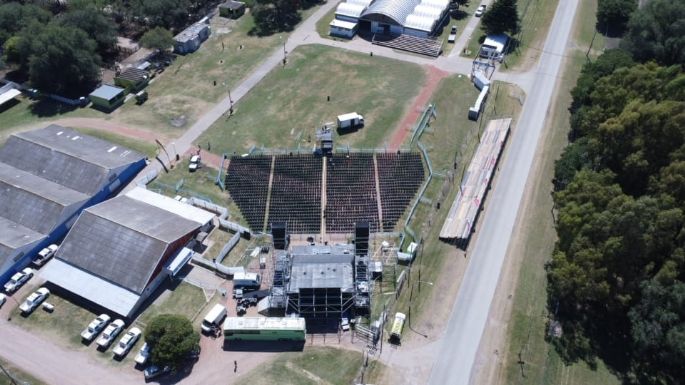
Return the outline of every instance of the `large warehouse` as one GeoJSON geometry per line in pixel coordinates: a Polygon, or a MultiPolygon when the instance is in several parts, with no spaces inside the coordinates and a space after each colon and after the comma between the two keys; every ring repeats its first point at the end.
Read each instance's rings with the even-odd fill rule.
{"type": "Polygon", "coordinates": [[[214,214],[139,187],[125,194],[84,210],[68,234],[52,262],[47,265],[42,274],[50,282],[110,311],[125,317],[131,317],[168,276],[175,275],[192,256],[192,250],[186,248],[200,231],[207,230],[211,225],[214,214]]]}
{"type": "Polygon", "coordinates": [[[0,282],[5,282],[15,273],[28,265],[40,249],[61,239],[75,221],[81,210],[106,199],[121,186],[129,182],[145,165],[145,156],[131,150],[91,136],[81,134],[75,130],[55,125],[41,129],[13,134],[0,150],[0,282]]]}
{"type": "Polygon", "coordinates": [[[424,38],[435,34],[448,13],[450,0],[377,0],[373,1],[361,0],[348,0],[338,6],[334,20],[330,25],[332,35],[352,37],[358,28],[364,28],[364,24],[368,24],[372,34],[391,35],[410,35],[424,38]]]}

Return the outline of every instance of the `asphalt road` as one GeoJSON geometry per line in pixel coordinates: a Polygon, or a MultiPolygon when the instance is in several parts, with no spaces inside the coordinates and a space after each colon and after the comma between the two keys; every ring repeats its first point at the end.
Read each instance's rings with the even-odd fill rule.
{"type": "Polygon", "coordinates": [[[500,166],[499,179],[491,192],[481,225],[477,229],[478,233],[467,251],[470,260],[461,286],[435,363],[428,383],[432,385],[464,385],[469,384],[476,355],[483,332],[521,202],[525,185],[528,178],[551,101],[557,78],[560,73],[563,55],[569,39],[576,10],[579,0],[560,1],[540,59],[534,70],[534,79],[520,118],[510,135],[507,152],[500,166]]]}

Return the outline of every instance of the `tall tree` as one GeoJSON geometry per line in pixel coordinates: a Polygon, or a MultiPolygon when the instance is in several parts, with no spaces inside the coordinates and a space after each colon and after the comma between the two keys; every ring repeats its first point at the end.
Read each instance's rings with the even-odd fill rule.
{"type": "Polygon", "coordinates": [[[631,16],[637,8],[637,0],[599,0],[597,14],[597,27],[598,31],[610,36],[621,35],[626,29],[626,27],[631,16]]]}
{"type": "Polygon", "coordinates": [[[150,30],[149,30],[142,36],[140,40],[140,44],[144,47],[161,51],[165,51],[172,47],[174,43],[173,37],[172,33],[168,30],[161,27],[156,27],[150,30]]]}
{"type": "Polygon", "coordinates": [[[43,24],[48,22],[53,17],[49,12],[35,5],[31,4],[23,5],[17,2],[8,2],[0,5],[0,45],[4,44],[5,41],[25,27],[29,23],[34,21],[43,24]]]}
{"type": "Polygon", "coordinates": [[[83,7],[83,8],[67,11],[59,20],[61,25],[78,28],[87,33],[97,44],[97,51],[103,57],[112,55],[116,51],[117,31],[117,26],[111,19],[98,10],[93,7],[83,7]]]}
{"type": "Polygon", "coordinates": [[[143,22],[153,27],[160,26],[169,29],[179,29],[185,26],[188,20],[188,15],[191,4],[189,0],[131,0],[130,5],[133,15],[143,22]]]}
{"type": "Polygon", "coordinates": [[[636,60],[644,62],[651,60],[655,60],[662,65],[685,64],[685,0],[649,0],[640,11],[634,13],[628,25],[628,30],[622,41],[622,45],[633,54],[636,60]]]}
{"type": "Polygon", "coordinates": [[[481,21],[483,30],[488,34],[494,34],[509,33],[513,35],[517,34],[520,29],[520,20],[518,16],[517,4],[517,0],[496,0],[483,16],[481,21]]]}
{"type": "Polygon", "coordinates": [[[194,330],[190,321],[185,317],[178,315],[163,314],[152,319],[145,329],[145,340],[149,345],[151,349],[151,362],[160,366],[169,366],[175,369],[179,368],[191,353],[199,350],[199,334],[194,330]]]}

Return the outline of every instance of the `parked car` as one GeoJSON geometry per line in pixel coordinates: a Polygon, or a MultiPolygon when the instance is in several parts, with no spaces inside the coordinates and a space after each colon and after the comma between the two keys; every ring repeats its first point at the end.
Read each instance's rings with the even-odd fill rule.
{"type": "Polygon", "coordinates": [[[134,360],[137,364],[144,365],[147,361],[149,359],[150,353],[150,346],[146,343],[145,342],[137,354],[134,360]]]}
{"type": "Polygon", "coordinates": [[[26,268],[19,272],[18,272],[12,276],[8,282],[4,286],[5,291],[10,294],[16,291],[33,276],[34,272],[31,268],[26,268]]]}
{"type": "Polygon", "coordinates": [[[37,291],[33,293],[21,304],[19,308],[20,308],[21,312],[25,313],[29,313],[33,311],[36,307],[48,297],[50,293],[47,288],[41,287],[37,291]]]}
{"type": "Polygon", "coordinates": [[[0,309],[2,306],[6,301],[6,295],[2,293],[0,293],[0,309]]]}
{"type": "Polygon", "coordinates": [[[37,257],[33,262],[35,265],[39,267],[46,263],[49,259],[53,257],[59,247],[55,244],[52,244],[47,247],[43,249],[39,252],[37,257]]]}
{"type": "Polygon", "coordinates": [[[481,4],[477,9],[475,12],[475,16],[478,17],[480,17],[485,13],[486,9],[487,6],[485,4],[481,4]]]}
{"type": "Polygon", "coordinates": [[[106,314],[101,314],[91,321],[87,328],[82,331],[81,335],[82,339],[87,341],[91,341],[94,337],[98,335],[110,321],[110,316],[106,314]]]}
{"type": "Polygon", "coordinates": [[[110,346],[110,345],[114,340],[118,334],[122,331],[125,325],[124,321],[120,319],[117,319],[108,325],[100,337],[96,342],[99,347],[105,349],[110,346]]]}
{"type": "Polygon", "coordinates": [[[342,318],[341,320],[341,324],[340,324],[342,331],[348,331],[350,330],[350,326],[349,319],[347,318],[342,318]]]}
{"type": "Polygon", "coordinates": [[[171,367],[167,366],[163,367],[164,368],[154,365],[152,365],[147,367],[144,371],[144,376],[146,381],[148,381],[159,377],[163,375],[171,372],[171,367]]]}
{"type": "Polygon", "coordinates": [[[452,25],[449,36],[448,37],[448,43],[455,43],[457,32],[457,25],[452,25]]]}
{"type": "Polygon", "coordinates": [[[200,166],[201,160],[200,156],[198,155],[193,155],[192,157],[191,155],[189,166],[189,171],[192,172],[196,171],[200,166]]]}
{"type": "Polygon", "coordinates": [[[139,339],[142,333],[140,329],[136,327],[133,327],[123,336],[113,350],[114,357],[122,357],[126,355],[139,339]]]}

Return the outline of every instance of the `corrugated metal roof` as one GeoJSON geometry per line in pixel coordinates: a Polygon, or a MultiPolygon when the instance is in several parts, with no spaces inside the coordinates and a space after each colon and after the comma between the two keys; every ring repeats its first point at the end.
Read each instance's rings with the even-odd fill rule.
{"type": "Polygon", "coordinates": [[[355,18],[359,18],[359,17],[366,8],[364,5],[354,4],[344,2],[339,4],[336,10],[335,14],[338,15],[351,17],[355,18]]]}
{"type": "Polygon", "coordinates": [[[188,220],[196,222],[202,226],[212,221],[215,215],[208,211],[198,208],[186,203],[183,203],[169,197],[153,192],[141,187],[135,187],[125,195],[129,197],[148,204],[171,212],[188,220]]]}
{"type": "Polygon", "coordinates": [[[140,297],[140,295],[100,278],[94,276],[87,272],[58,259],[53,259],[39,272],[40,276],[56,285],[82,297],[118,314],[124,316],[129,316],[140,297]]]}
{"type": "Polygon", "coordinates": [[[375,0],[363,13],[361,17],[363,17],[374,14],[378,14],[386,16],[394,20],[399,25],[403,25],[408,15],[410,15],[413,10],[422,0],[375,0]]]}
{"type": "Polygon", "coordinates": [[[78,219],[65,239],[57,254],[57,258],[92,274],[136,293],[142,293],[170,244],[199,228],[199,224],[180,217],[172,213],[125,196],[120,196],[85,210],[78,219]]]}
{"type": "Polygon", "coordinates": [[[47,234],[53,229],[60,219],[66,206],[56,202],[10,184],[0,180],[0,215],[14,222],[18,223],[39,233],[47,234]]]}
{"type": "Polygon", "coordinates": [[[174,40],[178,42],[184,43],[195,38],[201,34],[203,30],[210,28],[207,24],[200,22],[196,22],[198,23],[193,24],[175,36],[174,40]]]}
{"type": "Polygon", "coordinates": [[[403,27],[428,32],[432,31],[434,25],[436,21],[433,17],[420,16],[418,15],[412,14],[407,17],[403,27]]]}
{"type": "Polygon", "coordinates": [[[42,129],[13,134],[0,150],[0,161],[17,168],[80,192],[91,195],[99,191],[107,182],[107,178],[110,170],[128,165],[143,160],[145,156],[129,149],[91,136],[81,134],[74,130],[55,125],[51,125],[42,129]]]}
{"type": "Polygon", "coordinates": [[[145,70],[133,67],[129,67],[116,77],[121,79],[128,80],[135,82],[146,80],[148,77],[148,72],[145,70]]]}
{"type": "MultiPolygon", "coordinates": [[[[4,246],[13,250],[23,246],[40,240],[46,237],[44,234],[39,233],[19,224],[1,216],[0,217],[0,236],[0,246],[4,246]]],[[[1,261],[0,265],[2,265],[1,261]]]]}
{"type": "Polygon", "coordinates": [[[89,199],[89,196],[85,194],[34,175],[6,164],[0,162],[0,181],[14,186],[20,189],[25,190],[41,197],[62,205],[66,206],[89,199]]]}
{"type": "Polygon", "coordinates": [[[104,84],[90,93],[91,98],[92,96],[104,99],[109,100],[113,99],[125,91],[124,89],[110,85],[104,84]]]}
{"type": "Polygon", "coordinates": [[[330,262],[327,263],[293,263],[291,268],[290,281],[288,285],[288,292],[296,292],[301,289],[318,288],[340,288],[343,292],[354,288],[353,277],[352,264],[345,262],[334,263],[330,262]]]}

